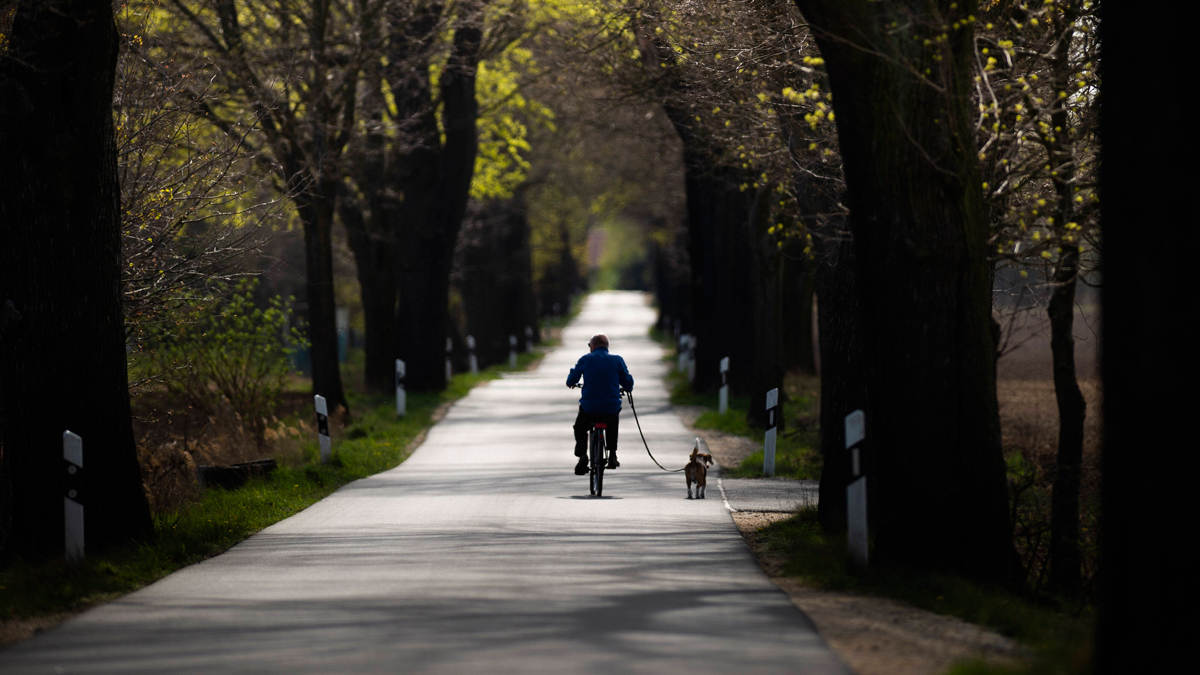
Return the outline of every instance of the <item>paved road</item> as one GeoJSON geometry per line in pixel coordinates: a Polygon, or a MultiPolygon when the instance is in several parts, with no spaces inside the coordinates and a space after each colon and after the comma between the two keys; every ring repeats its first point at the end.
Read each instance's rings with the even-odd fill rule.
{"type": "Polygon", "coordinates": [[[585,478],[573,476],[570,427],[578,395],[561,384],[592,332],[607,331],[637,379],[636,398],[648,440],[664,464],[682,466],[692,440],[667,403],[660,349],[645,336],[654,315],[638,294],[594,294],[580,317],[563,333],[566,346],[549,354],[539,369],[478,387],[431,430],[424,445],[400,468],[346,486],[318,504],[204,563],[188,567],[141,591],[81,615],[59,628],[0,652],[1,673],[224,673],[228,672],[397,673],[847,673],[802,613],[761,573],[714,489],[709,499],[688,501],[682,477],[659,472],[638,445],[632,417],[622,413],[622,468],[606,475],[606,499],[588,499],[585,478]]]}
{"type": "Polygon", "coordinates": [[[798,480],[783,478],[734,478],[722,477],[720,481],[721,493],[731,507],[739,511],[783,513],[793,513],[802,506],[816,506],[818,502],[819,481],[810,480],[798,480]]]}

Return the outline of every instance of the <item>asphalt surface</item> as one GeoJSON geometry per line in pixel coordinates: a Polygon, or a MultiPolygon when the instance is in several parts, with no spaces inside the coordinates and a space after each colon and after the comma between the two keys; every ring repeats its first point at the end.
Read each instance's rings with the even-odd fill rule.
{"type": "Polygon", "coordinates": [[[0,673],[848,673],[808,620],[759,569],[712,484],[706,500],[687,500],[683,476],[663,473],[647,457],[628,409],[621,415],[621,468],[606,474],[604,499],[589,498],[585,477],[574,477],[571,430],[579,392],[565,389],[564,378],[593,332],[606,331],[636,378],[635,399],[647,439],[667,468],[682,466],[693,440],[667,402],[660,349],[645,335],[655,316],[638,293],[593,294],[584,311],[564,333],[564,346],[547,355],[539,369],[480,386],[451,409],[410,459],[396,469],[349,485],[304,512],[268,528],[228,551],[0,652],[0,673]]]}
{"type": "Polygon", "coordinates": [[[793,513],[802,506],[816,506],[818,502],[819,481],[780,478],[729,478],[721,477],[719,487],[722,496],[733,510],[741,511],[783,513],[793,513]]]}

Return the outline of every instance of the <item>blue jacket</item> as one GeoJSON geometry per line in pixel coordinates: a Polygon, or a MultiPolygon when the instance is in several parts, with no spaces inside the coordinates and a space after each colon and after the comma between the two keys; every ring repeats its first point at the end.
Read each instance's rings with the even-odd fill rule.
{"type": "Polygon", "coordinates": [[[571,370],[567,379],[567,385],[572,386],[579,382],[580,378],[584,380],[580,402],[581,408],[584,412],[595,414],[615,414],[620,412],[622,406],[620,388],[632,390],[634,382],[622,357],[610,354],[607,349],[596,349],[580,358],[575,367],[571,370]]]}

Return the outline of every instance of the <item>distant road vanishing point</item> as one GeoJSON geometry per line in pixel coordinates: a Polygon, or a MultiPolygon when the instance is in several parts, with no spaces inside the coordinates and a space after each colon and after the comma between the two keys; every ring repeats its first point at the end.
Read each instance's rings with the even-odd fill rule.
{"type": "Polygon", "coordinates": [[[629,410],[622,412],[620,469],[605,473],[605,499],[589,499],[586,478],[573,475],[572,428],[579,392],[564,388],[565,377],[593,333],[605,332],[631,369],[642,427],[656,456],[669,468],[683,465],[692,440],[668,403],[661,349],[646,335],[655,315],[640,293],[593,293],[580,316],[564,331],[564,345],[549,353],[537,371],[516,374],[475,389],[430,431],[424,444],[399,468],[350,484],[300,514],[274,525],[224,553],[0,652],[0,673],[643,673],[652,674],[849,673],[807,619],[760,570],[715,490],[709,499],[688,501],[683,478],[662,472],[647,458],[629,410]]]}

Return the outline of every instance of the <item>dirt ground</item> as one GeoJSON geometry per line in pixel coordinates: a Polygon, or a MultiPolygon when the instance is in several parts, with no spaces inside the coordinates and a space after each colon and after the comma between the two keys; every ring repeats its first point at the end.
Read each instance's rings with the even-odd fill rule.
{"type": "Polygon", "coordinates": [[[76,611],[20,619],[11,619],[0,621],[0,648],[29,638],[39,633],[54,627],[75,615],[76,611]]]}
{"type": "Polygon", "coordinates": [[[1011,664],[1022,657],[1021,647],[1008,638],[958,619],[918,609],[894,600],[819,589],[807,586],[802,579],[780,576],[783,558],[770,552],[757,539],[757,530],[790,514],[737,512],[733,518],[767,574],[814,623],[830,647],[859,675],[941,675],[957,662],[976,659],[1011,664]]]}
{"type": "Polygon", "coordinates": [[[733,467],[741,463],[744,458],[761,449],[761,444],[752,439],[719,431],[706,429],[697,430],[692,427],[695,421],[704,410],[703,406],[674,406],[675,411],[687,427],[692,430],[695,435],[703,438],[708,445],[710,452],[718,464],[724,467],[733,467]]]}
{"type": "MultiPolygon", "coordinates": [[[[1049,329],[1043,313],[1018,314],[1012,321],[1003,316],[999,317],[1008,344],[997,365],[997,388],[1004,453],[1010,461],[1020,457],[1030,473],[1009,477],[1017,503],[1014,541],[1032,587],[1041,589],[1048,581],[1050,496],[1057,469],[1056,459],[1059,424],[1054,385],[1049,329]]],[[[1102,430],[1101,408],[1103,395],[1098,366],[1099,313],[1095,305],[1083,304],[1077,308],[1074,326],[1076,364],[1078,383],[1087,405],[1084,429],[1084,452],[1080,489],[1080,530],[1085,597],[1093,593],[1099,546],[1099,496],[1101,472],[1102,430]]]]}
{"type": "MultiPolygon", "coordinates": [[[[1002,380],[1048,380],[1052,378],[1052,358],[1050,348],[1050,332],[1048,320],[1043,310],[1015,312],[999,310],[995,316],[1001,327],[1001,357],[998,363],[998,377],[1002,380]]],[[[1073,327],[1077,375],[1081,379],[1088,380],[1097,379],[1099,375],[1099,341],[1100,321],[1099,308],[1094,304],[1077,305],[1073,327]]]]}
{"type": "MultiPolygon", "coordinates": [[[[1013,316],[999,316],[1005,345],[997,365],[997,390],[1006,452],[1023,451],[1038,455],[1053,454],[1057,445],[1058,419],[1053,380],[1053,371],[1048,322],[1042,314],[1026,313],[1013,316]]],[[[1085,457],[1097,457],[1101,446],[1101,410],[1102,394],[1099,376],[1099,312],[1094,305],[1083,305],[1077,308],[1074,325],[1076,370],[1080,388],[1087,402],[1087,415],[1085,425],[1085,457]]]]}
{"type": "MultiPolygon", "coordinates": [[[[1022,648],[1010,639],[981,627],[912,607],[897,601],[813,588],[800,579],[779,576],[782,559],[766,550],[756,539],[757,530],[789,514],[737,512],[732,516],[767,574],[816,625],[831,647],[860,675],[933,675],[945,672],[955,663],[971,659],[1012,662],[1022,658],[1022,648]]],[[[997,388],[1005,455],[1019,454],[1039,469],[1042,490],[1052,482],[1058,427],[1048,327],[1043,317],[1031,314],[1012,321],[1001,320],[1008,345],[997,366],[997,388]]],[[[1084,526],[1095,525],[1086,504],[1095,499],[1099,483],[1099,458],[1102,441],[1100,414],[1102,395],[1098,365],[1098,310],[1086,304],[1077,310],[1075,326],[1076,365],[1080,388],[1088,404],[1085,428],[1085,456],[1082,494],[1084,526]]],[[[717,431],[692,429],[706,441],[715,459],[723,466],[734,466],[760,447],[755,441],[717,431]]],[[[690,429],[703,408],[678,405],[675,410],[690,429]]],[[[1085,529],[1085,557],[1089,556],[1096,530],[1085,529]]],[[[1039,518],[1048,515],[1030,512],[1028,517],[1039,518]]],[[[1029,572],[1037,573],[1036,561],[1029,572]]],[[[1023,555],[1038,555],[1028,550],[1023,555]]]]}
{"type": "MultiPolygon", "coordinates": [[[[997,390],[1006,452],[1023,449],[1037,454],[1054,453],[1057,444],[1058,418],[1054,389],[1049,327],[1043,315],[1029,313],[1009,317],[999,316],[1003,336],[1007,342],[997,365],[997,390]]],[[[1098,365],[1099,351],[1098,346],[1099,316],[1097,307],[1086,305],[1077,308],[1074,326],[1076,370],[1080,388],[1087,402],[1087,416],[1085,424],[1085,457],[1099,454],[1101,439],[1100,408],[1102,397],[1098,365]]]]}
{"type": "MultiPolygon", "coordinates": [[[[997,379],[997,392],[1000,408],[1003,442],[1006,452],[1025,449],[1039,455],[1053,455],[1057,449],[1058,417],[1053,381],[1049,379],[1038,380],[1028,379],[997,379]]],[[[1086,458],[1097,457],[1101,448],[1102,430],[1100,411],[1102,392],[1100,382],[1096,379],[1080,379],[1079,385],[1087,404],[1087,414],[1084,427],[1084,452],[1086,458]]]]}
{"type": "MultiPolygon", "coordinates": [[[[785,513],[759,513],[739,511],[731,515],[766,573],[813,622],[832,649],[859,675],[940,675],[956,663],[971,659],[1013,662],[1021,656],[1021,650],[1015,642],[998,634],[955,618],[936,614],[893,600],[809,587],[802,579],[781,576],[782,557],[770,552],[757,539],[757,530],[790,515],[785,513]]],[[[704,439],[717,462],[724,467],[734,466],[760,447],[753,440],[713,430],[695,429],[692,425],[703,409],[696,406],[675,406],[676,412],[693,432],[704,439]]]]}

